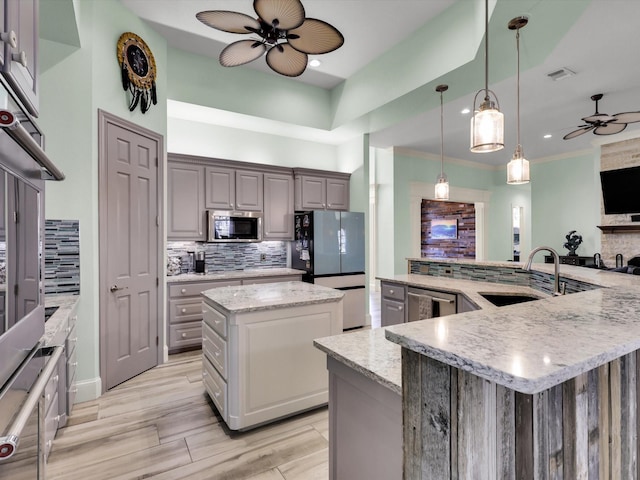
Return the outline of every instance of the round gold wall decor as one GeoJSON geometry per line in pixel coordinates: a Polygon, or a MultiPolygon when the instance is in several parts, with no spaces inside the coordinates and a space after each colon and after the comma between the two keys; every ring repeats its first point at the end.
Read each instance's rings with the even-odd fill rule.
{"type": "Polygon", "coordinates": [[[120,37],[117,43],[117,56],[121,71],[121,77],[123,89],[131,93],[131,98],[128,110],[133,111],[140,103],[141,113],[146,113],[152,104],[157,104],[156,83],[156,65],[152,52],[142,38],[131,32],[125,32],[120,37]]]}

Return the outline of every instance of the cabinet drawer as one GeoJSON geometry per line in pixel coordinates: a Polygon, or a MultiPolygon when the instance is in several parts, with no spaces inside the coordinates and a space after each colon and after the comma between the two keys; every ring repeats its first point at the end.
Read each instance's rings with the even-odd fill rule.
{"type": "Polygon", "coordinates": [[[402,285],[394,284],[383,283],[381,287],[382,289],[382,297],[389,298],[397,300],[404,301],[406,297],[406,287],[402,285]]]}
{"type": "Polygon", "coordinates": [[[169,300],[169,324],[191,321],[198,321],[202,319],[202,300],[198,297],[194,298],[189,298],[173,300],[169,300]]]}
{"type": "Polygon", "coordinates": [[[208,305],[203,304],[203,321],[217,333],[223,338],[227,338],[227,321],[226,317],[221,314],[217,311],[208,305]]]}
{"type": "Polygon", "coordinates": [[[58,391],[59,385],[59,375],[57,371],[51,376],[45,388],[44,395],[44,400],[45,404],[44,411],[48,413],[54,400],[58,391]]]}
{"type": "Polygon", "coordinates": [[[210,328],[208,324],[203,324],[203,335],[202,344],[203,352],[225,380],[227,377],[227,343],[215,332],[210,328]]]}
{"type": "Polygon", "coordinates": [[[68,378],[67,383],[67,387],[66,391],[67,397],[67,416],[70,415],[74,404],[76,395],[78,390],[76,384],[76,380],[75,376],[72,378],[68,378]]]}
{"type": "Polygon", "coordinates": [[[58,396],[56,393],[51,406],[52,407],[45,416],[44,426],[45,430],[44,439],[44,456],[46,461],[59,425],[60,419],[61,418],[58,412],[58,396]]]}
{"type": "Polygon", "coordinates": [[[227,421],[226,403],[227,405],[227,384],[218,373],[211,363],[209,361],[206,355],[203,355],[203,382],[206,390],[224,420],[227,421]]]}
{"type": "Polygon", "coordinates": [[[66,366],[66,373],[67,379],[70,379],[75,377],[75,373],[77,368],[77,362],[76,351],[75,349],[69,354],[68,354],[66,366]]]}
{"type": "Polygon", "coordinates": [[[203,282],[193,283],[189,283],[169,284],[169,297],[199,296],[200,293],[208,289],[226,286],[236,286],[241,285],[241,280],[236,280],[232,281],[203,282]]]}
{"type": "Polygon", "coordinates": [[[169,349],[197,346],[201,346],[202,340],[202,325],[201,321],[195,321],[193,322],[187,322],[169,326],[169,340],[168,345],[169,349]]]}
{"type": "Polygon", "coordinates": [[[383,298],[381,302],[381,326],[385,327],[392,325],[401,324],[406,322],[406,311],[404,302],[386,298],[383,298]]]}
{"type": "Polygon", "coordinates": [[[77,337],[75,323],[70,329],[70,331],[65,341],[65,347],[66,355],[68,356],[74,352],[76,347],[77,341],[77,337]]]}

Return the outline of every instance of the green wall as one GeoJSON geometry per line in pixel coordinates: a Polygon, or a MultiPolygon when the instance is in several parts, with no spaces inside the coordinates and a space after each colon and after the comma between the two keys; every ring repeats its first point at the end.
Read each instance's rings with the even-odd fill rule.
{"type": "MultiPolygon", "coordinates": [[[[98,184],[98,109],[102,109],[166,136],[166,75],[167,65],[165,40],[123,6],[118,0],[102,0],[75,3],[81,48],[71,47],[42,39],[40,46],[41,58],[55,57],[61,60],[49,66],[40,75],[41,100],[38,124],[46,134],[46,148],[48,154],[67,176],[63,183],[48,182],[46,186],[46,217],[53,219],[78,219],[80,224],[81,300],[78,313],[78,401],[87,400],[99,395],[99,317],[98,184]],[[127,99],[121,85],[120,72],[116,54],[116,44],[120,35],[128,30],[134,32],[143,38],[153,52],[158,70],[158,104],[144,115],[138,110],[129,113],[127,99]]],[[[46,23],[48,18],[42,18],[40,23],[46,23]]]]}

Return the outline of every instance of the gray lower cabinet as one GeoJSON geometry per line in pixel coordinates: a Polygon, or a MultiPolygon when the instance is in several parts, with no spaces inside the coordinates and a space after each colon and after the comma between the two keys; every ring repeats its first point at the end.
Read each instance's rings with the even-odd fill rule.
{"type": "Polygon", "coordinates": [[[293,240],[294,232],[294,183],[292,175],[271,173],[265,173],[264,178],[264,201],[263,224],[263,240],[293,240]]]}
{"type": "Polygon", "coordinates": [[[406,300],[407,296],[407,287],[400,284],[381,282],[381,327],[405,323],[407,320],[406,300]]]}
{"type": "Polygon", "coordinates": [[[225,280],[194,282],[168,282],[167,346],[169,353],[176,353],[182,350],[200,348],[202,344],[202,301],[201,292],[214,288],[229,286],[247,285],[257,283],[269,283],[291,281],[301,281],[301,275],[281,275],[277,276],[250,277],[234,280],[225,280]]]}
{"type": "Polygon", "coordinates": [[[197,240],[204,241],[206,237],[206,215],[204,201],[204,184],[205,166],[169,161],[167,168],[167,236],[169,240],[197,240]]]}
{"type": "Polygon", "coordinates": [[[327,365],[329,373],[329,450],[330,480],[399,480],[403,478],[403,465],[402,396],[328,356],[327,365]]]}

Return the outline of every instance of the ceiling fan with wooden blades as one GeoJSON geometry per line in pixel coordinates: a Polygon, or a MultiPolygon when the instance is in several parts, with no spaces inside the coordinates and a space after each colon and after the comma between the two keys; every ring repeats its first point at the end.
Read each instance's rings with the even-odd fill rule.
{"type": "Polygon", "coordinates": [[[221,65],[228,67],[243,65],[257,59],[266,53],[266,61],[270,68],[281,75],[297,77],[305,71],[309,55],[325,54],[340,48],[344,42],[344,37],[335,27],[321,20],[305,17],[305,10],[300,0],[253,0],[253,7],[258,17],[257,19],[243,13],[221,10],[202,11],[196,14],[196,18],[207,26],[226,32],[242,34],[253,34],[260,38],[240,40],[227,45],[220,54],[219,59],[221,65]]]}
{"type": "Polygon", "coordinates": [[[590,131],[597,135],[610,135],[622,132],[626,127],[630,123],[640,122],[640,111],[632,112],[624,112],[613,115],[609,115],[604,113],[599,113],[598,108],[598,102],[603,98],[603,94],[599,93],[591,96],[591,100],[595,101],[595,114],[582,118],[582,121],[587,123],[579,126],[577,130],[572,131],[562,138],[566,140],[574,138],[590,131]]]}

